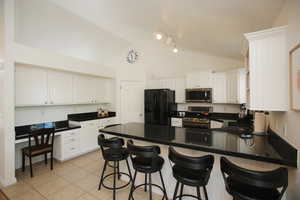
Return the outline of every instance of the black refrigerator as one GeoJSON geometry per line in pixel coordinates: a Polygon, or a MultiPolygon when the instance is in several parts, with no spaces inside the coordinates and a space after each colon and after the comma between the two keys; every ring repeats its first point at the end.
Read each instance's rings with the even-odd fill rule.
{"type": "Polygon", "coordinates": [[[145,124],[167,125],[170,125],[170,112],[174,110],[176,105],[175,102],[175,91],[174,91],[167,89],[150,89],[144,91],[145,107],[145,124]]]}

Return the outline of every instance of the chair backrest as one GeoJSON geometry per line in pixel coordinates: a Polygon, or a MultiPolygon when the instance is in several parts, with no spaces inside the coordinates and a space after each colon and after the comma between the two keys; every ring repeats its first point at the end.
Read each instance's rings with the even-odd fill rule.
{"type": "Polygon", "coordinates": [[[156,145],[150,146],[139,146],[134,144],[132,140],[128,140],[127,143],[127,149],[129,150],[131,157],[134,156],[145,158],[155,158],[159,155],[161,151],[160,152],[160,147],[156,145]]]}
{"type": "Polygon", "coordinates": [[[194,157],[182,154],[182,153],[177,152],[174,148],[170,146],[169,149],[169,154],[168,156],[171,161],[176,165],[183,168],[194,170],[204,170],[209,172],[212,170],[214,162],[214,156],[210,155],[203,156],[199,157],[194,157]]]}
{"type": "Polygon", "coordinates": [[[35,147],[37,148],[47,146],[47,147],[52,146],[53,148],[54,140],[54,135],[55,133],[54,128],[46,128],[42,129],[36,130],[31,131],[31,132],[28,137],[29,143],[29,148],[31,149],[35,147]],[[34,141],[34,143],[31,142],[34,141]]]}
{"type": "Polygon", "coordinates": [[[285,168],[281,167],[277,169],[270,171],[255,171],[243,168],[240,167],[234,164],[224,157],[221,157],[221,170],[225,181],[226,187],[228,187],[227,180],[230,179],[239,183],[245,184],[251,187],[251,186],[270,189],[277,189],[282,188],[281,191],[281,198],[284,193],[288,185],[288,170],[285,168]]]}
{"type": "Polygon", "coordinates": [[[104,153],[105,149],[110,149],[109,155],[110,153],[111,155],[109,156],[113,156],[121,154],[121,150],[124,144],[125,144],[123,139],[121,138],[115,137],[106,139],[104,135],[102,134],[101,133],[98,137],[98,143],[101,149],[103,157],[105,157],[104,153]]]}

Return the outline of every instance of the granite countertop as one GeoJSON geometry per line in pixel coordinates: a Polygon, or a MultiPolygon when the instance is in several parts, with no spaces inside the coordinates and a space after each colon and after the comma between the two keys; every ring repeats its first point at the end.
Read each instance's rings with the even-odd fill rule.
{"type": "Polygon", "coordinates": [[[23,139],[28,137],[31,131],[36,130],[47,128],[54,128],[55,130],[55,132],[60,132],[75,129],[81,128],[81,126],[75,125],[69,125],[68,119],[63,121],[49,122],[36,124],[20,126],[16,126],[15,129],[15,134],[16,132],[15,138],[16,140],[23,139]]]}
{"type": "Polygon", "coordinates": [[[118,125],[99,130],[102,132],[117,136],[141,140],[156,143],[181,147],[202,151],[227,155],[262,161],[285,165],[295,167],[297,166],[297,150],[296,152],[296,156],[290,157],[281,152],[278,152],[278,148],[275,149],[276,145],[274,143],[278,143],[279,139],[271,141],[269,136],[260,136],[252,135],[252,137],[248,139],[244,139],[240,137],[241,132],[232,130],[231,131],[224,129],[209,129],[187,128],[182,128],[157,125],[152,125],[140,123],[127,123],[129,124],[118,125]]]}
{"type": "Polygon", "coordinates": [[[88,112],[90,113],[85,113],[69,114],[68,116],[68,120],[73,121],[80,122],[94,120],[107,118],[114,117],[116,116],[116,112],[108,112],[108,116],[98,116],[98,112],[88,112]]]}

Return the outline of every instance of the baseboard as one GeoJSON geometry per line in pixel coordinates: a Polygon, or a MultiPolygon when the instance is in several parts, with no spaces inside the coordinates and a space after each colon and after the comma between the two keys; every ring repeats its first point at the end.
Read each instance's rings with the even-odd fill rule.
{"type": "Polygon", "coordinates": [[[5,187],[16,183],[17,181],[18,180],[14,177],[8,178],[10,179],[6,179],[2,177],[0,177],[0,183],[2,187],[5,187]]]}

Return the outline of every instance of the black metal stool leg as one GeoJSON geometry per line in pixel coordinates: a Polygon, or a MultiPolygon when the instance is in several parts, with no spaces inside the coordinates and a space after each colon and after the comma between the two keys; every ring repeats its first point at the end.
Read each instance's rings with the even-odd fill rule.
{"type": "Polygon", "coordinates": [[[113,183],[113,200],[117,199],[116,198],[116,181],[117,169],[117,165],[115,160],[114,162],[114,166],[113,164],[114,168],[113,183]]]}
{"type": "Polygon", "coordinates": [[[197,194],[198,200],[201,200],[200,187],[195,188],[197,189],[197,194]]]}
{"type": "Polygon", "coordinates": [[[145,173],[145,184],[144,191],[147,192],[147,173],[145,173]]]}
{"type": "Polygon", "coordinates": [[[117,161],[117,168],[118,180],[120,180],[121,176],[119,166],[119,161],[117,161]]]}
{"type": "Polygon", "coordinates": [[[101,177],[100,182],[98,188],[98,190],[100,190],[102,185],[103,181],[104,174],[107,166],[108,161],[105,161],[104,167],[103,168],[101,177]]]}
{"type": "Polygon", "coordinates": [[[178,194],[179,181],[177,181],[175,188],[174,195],[173,196],[173,200],[177,199],[176,198],[177,192],[178,194]]]}
{"type": "Polygon", "coordinates": [[[185,184],[181,183],[180,194],[180,198],[178,199],[182,200],[183,191],[184,185],[185,184]]]}
{"type": "Polygon", "coordinates": [[[152,178],[150,177],[152,177],[150,172],[149,175],[149,194],[150,200],[152,200],[152,178]]]}
{"type": "Polygon", "coordinates": [[[132,176],[129,164],[127,158],[126,160],[126,164],[128,169],[129,175],[131,180],[129,181],[133,181],[133,177],[132,176]]]}
{"type": "Polygon", "coordinates": [[[204,185],[203,189],[204,188],[205,199],[208,200],[208,196],[206,187],[204,185]]]}
{"type": "Polygon", "coordinates": [[[168,198],[167,194],[166,189],[162,175],[161,170],[159,172],[161,181],[164,191],[164,196],[166,200],[168,200],[168,198]]]}
{"type": "Polygon", "coordinates": [[[132,184],[129,195],[128,200],[129,200],[133,199],[132,194],[132,192],[135,186],[134,186],[137,174],[137,173],[136,169],[134,175],[133,179],[132,184]]]}

